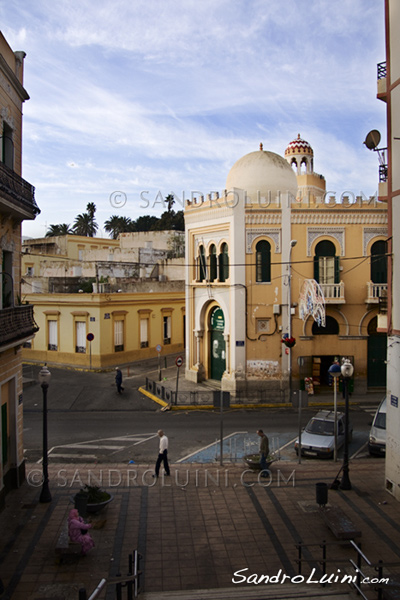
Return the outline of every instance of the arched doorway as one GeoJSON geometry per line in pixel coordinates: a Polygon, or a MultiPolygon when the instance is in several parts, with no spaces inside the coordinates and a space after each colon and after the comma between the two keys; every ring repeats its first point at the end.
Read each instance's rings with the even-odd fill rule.
{"type": "Polygon", "coordinates": [[[211,310],[209,328],[210,332],[210,378],[216,380],[221,380],[226,367],[226,365],[224,331],[225,327],[225,321],[223,312],[221,308],[216,307],[211,310]]]}
{"type": "Polygon", "coordinates": [[[386,387],[386,371],[387,343],[387,337],[385,333],[380,333],[376,331],[377,327],[377,317],[375,317],[368,323],[368,366],[367,383],[368,387],[386,387]]]}

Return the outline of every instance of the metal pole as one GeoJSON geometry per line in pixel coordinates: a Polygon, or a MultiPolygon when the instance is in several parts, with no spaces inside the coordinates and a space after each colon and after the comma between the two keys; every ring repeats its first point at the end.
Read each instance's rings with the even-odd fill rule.
{"type": "Polygon", "coordinates": [[[298,418],[298,437],[299,441],[298,448],[298,461],[300,465],[301,463],[301,432],[302,434],[301,427],[301,419],[302,399],[302,390],[299,390],[299,397],[298,418]]]}
{"type": "Polygon", "coordinates": [[[352,489],[351,483],[349,477],[349,454],[348,447],[349,425],[349,406],[348,385],[349,377],[343,377],[343,383],[345,391],[345,438],[344,442],[343,465],[343,474],[341,482],[339,487],[343,490],[348,490],[352,489]]]}
{"type": "Polygon", "coordinates": [[[177,367],[177,372],[176,387],[175,400],[175,404],[177,404],[178,395],[178,391],[179,375],[179,367],[177,367]]]}
{"type": "Polygon", "coordinates": [[[337,379],[338,379],[335,375],[334,380],[334,461],[337,462],[337,379]]]}
{"type": "Polygon", "coordinates": [[[158,353],[158,380],[161,381],[161,355],[162,354],[158,353]]]}
{"type": "Polygon", "coordinates": [[[222,384],[221,382],[220,399],[220,465],[223,466],[223,397],[222,384]]]}
{"type": "Polygon", "coordinates": [[[47,399],[48,383],[44,382],[41,385],[43,393],[43,483],[41,492],[40,497],[40,502],[45,503],[51,502],[52,498],[49,487],[48,464],[48,441],[47,408],[47,399]]]}
{"type": "Polygon", "coordinates": [[[90,356],[90,370],[92,367],[92,351],[91,347],[92,343],[90,340],[89,344],[90,356]]]}

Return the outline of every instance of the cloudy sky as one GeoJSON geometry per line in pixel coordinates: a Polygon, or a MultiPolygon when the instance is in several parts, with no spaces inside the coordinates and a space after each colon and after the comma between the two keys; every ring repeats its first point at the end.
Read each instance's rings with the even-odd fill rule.
{"type": "Polygon", "coordinates": [[[264,144],[264,149],[283,154],[287,144],[299,134],[313,146],[315,170],[325,176],[328,189],[339,195],[345,190],[372,195],[377,191],[378,158],[362,144],[368,130],[379,129],[385,142],[385,105],[376,99],[376,65],[384,59],[383,0],[225,0],[36,0],[32,2],[9,1],[0,3],[0,22],[2,31],[13,50],[25,50],[25,87],[31,98],[24,105],[23,177],[36,187],[36,200],[42,212],[35,222],[24,222],[23,235],[42,237],[51,223],[73,223],[77,214],[85,211],[88,202],[96,203],[99,234],[105,236],[103,222],[114,214],[134,218],[146,214],[161,215],[161,198],[173,192],[178,196],[224,189],[227,173],[237,159],[264,144]]]}

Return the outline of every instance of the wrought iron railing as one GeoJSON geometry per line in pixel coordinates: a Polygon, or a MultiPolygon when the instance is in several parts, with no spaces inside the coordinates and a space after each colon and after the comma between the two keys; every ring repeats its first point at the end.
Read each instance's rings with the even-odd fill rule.
{"type": "Polygon", "coordinates": [[[0,193],[9,196],[12,200],[17,202],[30,211],[35,216],[41,212],[35,201],[35,188],[16,173],[5,165],[4,163],[0,162],[0,193]]]}
{"type": "Polygon", "coordinates": [[[33,305],[22,305],[20,306],[5,308],[0,310],[0,347],[24,339],[37,332],[39,329],[34,319],[33,310],[34,309],[33,305]]]}
{"type": "Polygon", "coordinates": [[[377,80],[386,78],[387,74],[386,61],[382,62],[377,64],[377,80]]]}

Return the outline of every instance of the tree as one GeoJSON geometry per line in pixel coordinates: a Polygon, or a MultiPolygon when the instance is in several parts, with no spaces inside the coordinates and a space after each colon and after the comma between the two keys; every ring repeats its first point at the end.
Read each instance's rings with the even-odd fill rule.
{"type": "Polygon", "coordinates": [[[130,218],[122,216],[112,215],[104,224],[104,230],[111,234],[112,239],[117,239],[120,233],[128,232],[136,230],[134,224],[130,218]]]}
{"type": "Polygon", "coordinates": [[[47,230],[45,238],[46,237],[51,237],[65,235],[69,235],[74,234],[73,228],[72,230],[69,224],[62,223],[64,224],[58,224],[50,225],[49,229],[47,230]]]}
{"type": "Polygon", "coordinates": [[[95,221],[91,217],[88,213],[84,213],[78,215],[75,219],[73,229],[75,234],[78,235],[90,237],[94,237],[98,227],[95,221]]]}
{"type": "Polygon", "coordinates": [[[165,203],[167,204],[167,210],[169,214],[172,210],[173,204],[175,203],[174,196],[173,194],[169,194],[165,199],[165,203]]]}
{"type": "Polygon", "coordinates": [[[73,227],[75,234],[90,237],[94,237],[98,228],[96,221],[94,216],[96,211],[96,207],[94,203],[88,203],[86,209],[87,212],[81,214],[76,217],[73,227]]]}
{"type": "Polygon", "coordinates": [[[159,219],[157,217],[153,216],[145,215],[147,216],[142,216],[137,219],[132,223],[136,226],[136,231],[147,231],[154,230],[154,226],[155,226],[159,219]]]}

